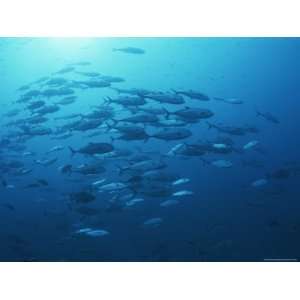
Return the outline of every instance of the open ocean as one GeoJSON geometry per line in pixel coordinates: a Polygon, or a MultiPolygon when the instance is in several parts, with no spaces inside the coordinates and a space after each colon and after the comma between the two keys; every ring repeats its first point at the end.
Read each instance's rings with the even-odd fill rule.
{"type": "Polygon", "coordinates": [[[299,62],[300,38],[0,38],[1,119],[0,144],[0,261],[241,261],[298,260],[300,251],[300,142],[299,133],[300,115],[299,62]]]}

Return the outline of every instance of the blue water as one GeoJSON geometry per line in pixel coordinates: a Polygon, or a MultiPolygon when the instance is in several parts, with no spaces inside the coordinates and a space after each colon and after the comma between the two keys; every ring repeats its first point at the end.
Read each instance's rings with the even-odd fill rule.
{"type": "MultiPolygon", "coordinates": [[[[300,251],[299,233],[300,229],[299,180],[300,169],[299,142],[300,91],[299,86],[299,63],[300,39],[293,38],[39,38],[0,38],[1,111],[0,154],[1,185],[0,190],[0,261],[263,261],[267,259],[298,259],[300,251]],[[44,76],[65,78],[68,82],[91,79],[75,72],[92,72],[124,78],[125,82],[111,83],[111,87],[124,89],[141,88],[157,92],[172,93],[172,90],[195,90],[209,96],[210,101],[202,101],[183,96],[185,103],[178,105],[162,103],[146,98],[147,107],[164,108],[171,112],[188,107],[207,108],[214,113],[213,117],[186,124],[184,128],[191,130],[192,136],[182,140],[165,141],[152,138],[138,141],[110,140],[120,134],[104,129],[107,118],[99,128],[86,131],[71,130],[71,137],[60,140],[54,140],[58,128],[75,120],[54,120],[75,113],[89,114],[98,105],[103,105],[106,95],[117,99],[118,93],[110,87],[98,88],[72,88],[77,99],[72,105],[59,105],[59,111],[45,115],[49,120],[40,126],[51,129],[52,133],[41,136],[26,136],[20,125],[7,124],[31,117],[31,111],[25,107],[37,100],[43,100],[48,105],[64,97],[39,97],[18,103],[24,93],[34,89],[45,90],[48,86],[31,84],[44,76]],[[188,183],[172,187],[174,191],[187,190],[193,195],[154,197],[134,191],[132,198],[141,198],[145,201],[127,207],[126,200],[117,200],[117,209],[113,209],[111,200],[117,195],[122,196],[133,192],[98,192],[91,189],[92,182],[106,178],[105,184],[127,181],[119,174],[119,167],[130,167],[133,163],[132,158],[100,160],[107,171],[98,175],[62,174],[58,168],[69,163],[74,169],[82,164],[98,161],[93,156],[78,154],[71,156],[68,147],[79,149],[91,142],[111,143],[115,149],[127,149],[136,154],[144,153],[149,159],[164,162],[166,167],[163,171],[176,174],[176,178],[190,178],[188,183]],[[188,157],[183,155],[167,156],[171,148],[181,143],[195,144],[214,140],[221,137],[230,137],[234,143],[234,151],[228,154],[207,153],[202,156],[188,157]],[[237,136],[207,128],[206,121],[220,125],[242,127],[247,125],[257,128],[258,132],[237,136]],[[70,194],[85,191],[96,197],[91,203],[75,204],[70,194]],[[78,231],[86,228],[105,230],[108,234],[101,236],[89,236],[78,231]],[[22,168],[31,170],[30,174],[16,175],[21,167],[6,167],[11,160],[24,163],[22,168]],[[91,216],[78,213],[77,206],[97,209],[97,213],[91,216]],[[128,53],[112,49],[134,47],[145,50],[143,54],[128,53]],[[224,160],[232,162],[231,168],[218,168],[211,163],[217,160],[224,160]],[[57,162],[44,167],[34,161],[57,158],[57,162]],[[273,115],[279,123],[257,115],[256,110],[273,115]],[[178,199],[178,204],[168,207],[159,206],[162,201],[178,199]],[[155,226],[148,226],[143,223],[151,218],[160,218],[161,222],[155,226]],[[260,146],[243,151],[243,146],[252,141],[258,141],[260,146]],[[71,64],[75,69],[64,74],[52,74],[71,64]],[[45,180],[48,186],[26,187],[40,179],[45,180]],[[252,183],[259,179],[266,179],[267,183],[261,187],[254,187],[252,183]],[[48,150],[57,145],[64,147],[62,151],[46,154],[48,150]],[[229,99],[239,99],[243,104],[224,103],[229,99]],[[6,115],[14,109],[20,110],[15,116],[6,115]],[[30,85],[29,90],[17,91],[23,85],[30,85]],[[287,171],[287,176],[276,173],[281,170],[287,171]],[[100,130],[100,134],[93,137],[87,136],[100,130]],[[33,156],[23,156],[27,151],[33,152],[33,156]],[[79,62],[89,62],[85,65],[73,65],[79,62]],[[223,98],[225,102],[215,100],[214,97],[223,98]]],[[[119,120],[132,114],[125,105],[109,104],[115,112],[113,119],[119,120]]],[[[152,133],[162,129],[144,123],[145,130],[152,133]]],[[[33,130],[38,125],[29,125],[33,130]]],[[[160,119],[168,119],[163,114],[160,119]]]]}

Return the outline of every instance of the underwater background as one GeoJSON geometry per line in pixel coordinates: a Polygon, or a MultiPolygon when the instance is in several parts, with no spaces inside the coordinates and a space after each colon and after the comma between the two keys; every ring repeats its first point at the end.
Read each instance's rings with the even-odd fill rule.
{"type": "Polygon", "coordinates": [[[299,104],[300,39],[296,38],[0,38],[1,115],[0,150],[0,261],[240,261],[297,260],[299,256],[300,207],[299,104]]]}

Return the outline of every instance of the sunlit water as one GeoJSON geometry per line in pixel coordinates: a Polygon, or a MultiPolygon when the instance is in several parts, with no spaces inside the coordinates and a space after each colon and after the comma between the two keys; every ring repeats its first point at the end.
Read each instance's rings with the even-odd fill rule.
{"type": "MultiPolygon", "coordinates": [[[[299,191],[299,103],[300,39],[180,38],[105,38],[73,39],[50,38],[40,39],[22,38],[2,39],[0,41],[1,117],[1,140],[8,136],[14,145],[23,145],[24,149],[9,149],[4,145],[0,146],[1,177],[5,181],[0,188],[0,261],[170,261],[242,261],[272,259],[297,259],[300,248],[299,191]],[[53,140],[54,134],[34,137],[21,144],[11,133],[21,129],[7,123],[31,116],[25,104],[16,102],[24,92],[16,91],[22,86],[33,82],[44,76],[61,77],[71,80],[85,80],[90,79],[73,72],[60,75],[52,75],[67,65],[88,61],[90,65],[74,67],[78,72],[92,72],[125,78],[124,82],[112,83],[113,88],[140,88],[165,92],[194,89],[210,96],[210,101],[191,100],[186,96],[184,105],[163,104],[147,99],[150,107],[163,107],[171,111],[186,107],[198,107],[210,109],[215,114],[208,122],[240,127],[246,125],[257,127],[259,133],[233,136],[209,129],[205,120],[184,126],[194,133],[186,140],[168,141],[153,139],[138,141],[111,140],[111,136],[119,136],[106,130],[94,137],[87,136],[97,130],[72,132],[72,137],[61,140],[53,140]],[[130,159],[104,162],[106,172],[95,176],[61,174],[57,169],[67,163],[75,167],[94,160],[81,154],[71,156],[67,146],[77,149],[91,142],[112,143],[114,147],[148,155],[152,159],[163,161],[167,165],[166,170],[181,178],[190,178],[189,182],[174,187],[174,192],[182,190],[192,191],[193,195],[180,196],[152,197],[137,194],[134,198],[144,198],[143,202],[117,209],[107,209],[114,195],[107,192],[95,193],[96,200],[84,206],[100,210],[93,216],[78,213],[70,203],[69,194],[89,189],[94,181],[106,178],[106,183],[122,181],[118,168],[130,166],[130,159]],[[182,142],[190,144],[213,140],[221,136],[231,137],[237,150],[252,140],[259,141],[260,150],[234,151],[229,154],[208,154],[202,157],[167,157],[168,150],[182,142]],[[32,173],[22,176],[17,176],[3,168],[3,164],[12,160],[21,161],[32,173]],[[229,168],[219,168],[203,162],[201,158],[210,161],[227,160],[234,164],[229,168]],[[126,53],[112,50],[112,48],[135,47],[145,50],[144,54],[126,53]],[[271,113],[281,122],[277,124],[256,115],[256,110],[271,113]],[[271,178],[270,174],[278,170],[292,169],[288,178],[271,178]],[[47,180],[49,186],[36,188],[23,188],[38,179],[47,180]],[[57,162],[49,166],[42,166],[33,161],[57,157],[57,162]],[[243,104],[233,104],[216,101],[214,97],[243,100],[243,104]],[[268,177],[268,184],[261,188],[253,187],[252,182],[268,177]],[[144,221],[159,217],[162,222],[154,226],[144,226],[144,221]],[[104,230],[90,235],[80,234],[79,230],[86,228],[104,230]],[[61,152],[46,154],[48,150],[57,145],[65,147],[61,152]],[[176,205],[166,206],[159,205],[166,200],[177,200],[176,205]],[[3,116],[13,109],[21,110],[15,117],[3,116]],[[24,157],[23,152],[34,152],[35,156],[24,157]]],[[[97,105],[104,105],[106,96],[117,97],[118,93],[110,88],[73,89],[78,98],[74,104],[62,106],[58,112],[47,115],[50,120],[42,125],[53,130],[69,122],[54,119],[76,113],[88,114],[97,105]]],[[[113,104],[117,120],[129,115],[126,107],[113,104]]],[[[157,128],[146,124],[145,129],[152,134],[157,128]]],[[[50,103],[58,101],[58,97],[44,100],[50,103]]]]}

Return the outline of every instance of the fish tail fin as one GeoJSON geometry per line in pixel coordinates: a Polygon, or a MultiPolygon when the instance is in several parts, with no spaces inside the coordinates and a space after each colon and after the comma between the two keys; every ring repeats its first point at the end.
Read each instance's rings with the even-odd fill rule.
{"type": "Polygon", "coordinates": [[[208,125],[208,129],[210,129],[214,127],[215,126],[211,123],[207,121],[206,124],[208,125]]]}
{"type": "Polygon", "coordinates": [[[109,87],[109,89],[111,89],[119,93],[120,93],[120,89],[119,89],[115,87],[109,87]]]}
{"type": "Polygon", "coordinates": [[[115,137],[111,136],[110,137],[111,143],[115,143],[113,142],[117,139],[115,137]]]}
{"type": "Polygon", "coordinates": [[[113,125],[111,125],[107,122],[105,122],[105,124],[107,127],[106,132],[107,132],[112,129],[113,129],[113,125]]]}
{"type": "Polygon", "coordinates": [[[108,96],[107,95],[104,99],[104,104],[111,104],[112,100],[112,98],[108,96]]]}
{"type": "Polygon", "coordinates": [[[118,51],[120,50],[117,48],[112,48],[112,50],[113,52],[118,51]]]}
{"type": "Polygon", "coordinates": [[[113,122],[113,125],[112,126],[118,125],[117,124],[119,121],[113,118],[109,119],[113,122]]]}
{"type": "Polygon", "coordinates": [[[70,146],[68,147],[71,152],[71,157],[72,157],[78,152],[75,150],[70,146]]]}
{"type": "Polygon", "coordinates": [[[166,114],[166,118],[169,119],[170,115],[170,112],[165,108],[163,108],[163,109],[166,114]]]}

